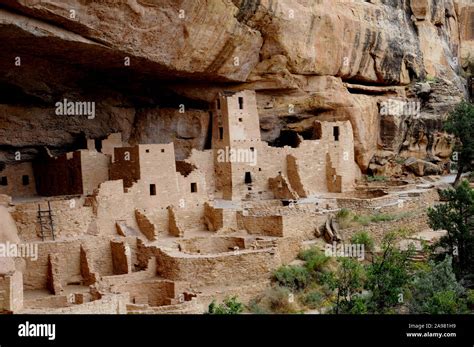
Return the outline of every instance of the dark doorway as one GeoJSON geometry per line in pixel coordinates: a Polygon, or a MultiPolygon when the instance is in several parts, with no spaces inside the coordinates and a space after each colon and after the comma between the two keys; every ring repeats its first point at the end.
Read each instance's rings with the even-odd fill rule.
{"type": "Polygon", "coordinates": [[[29,185],[30,181],[29,183],[29,176],[27,175],[23,175],[22,178],[22,184],[25,186],[29,185]]]}
{"type": "Polygon", "coordinates": [[[252,179],[251,174],[250,172],[245,172],[245,179],[244,177],[245,184],[250,184],[252,183],[252,179]]]}
{"type": "Polygon", "coordinates": [[[219,127],[219,139],[222,140],[223,140],[224,131],[223,127],[219,127]]]}
{"type": "Polygon", "coordinates": [[[102,140],[100,139],[96,139],[94,140],[95,144],[95,149],[99,152],[101,152],[102,148],[102,140]]]}
{"type": "Polygon", "coordinates": [[[339,130],[339,126],[334,126],[333,129],[333,134],[335,141],[339,141],[339,137],[340,133],[339,130]]]}
{"type": "Polygon", "coordinates": [[[155,196],[156,194],[156,185],[154,184],[150,184],[150,196],[155,196]]]}
{"type": "Polygon", "coordinates": [[[196,193],[197,191],[197,183],[191,183],[191,193],[196,193]]]}

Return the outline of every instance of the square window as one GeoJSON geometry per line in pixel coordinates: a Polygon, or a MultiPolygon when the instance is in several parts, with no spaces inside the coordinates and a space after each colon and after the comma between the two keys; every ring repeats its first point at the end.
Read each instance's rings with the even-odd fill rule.
{"type": "Polygon", "coordinates": [[[164,153],[165,151],[165,149],[161,149],[161,153],[164,153]]]}
{"type": "Polygon", "coordinates": [[[238,121],[241,122],[243,121],[243,118],[238,118],[238,121]]]}
{"type": "Polygon", "coordinates": [[[146,153],[149,153],[151,151],[148,149],[146,149],[146,153]]]}

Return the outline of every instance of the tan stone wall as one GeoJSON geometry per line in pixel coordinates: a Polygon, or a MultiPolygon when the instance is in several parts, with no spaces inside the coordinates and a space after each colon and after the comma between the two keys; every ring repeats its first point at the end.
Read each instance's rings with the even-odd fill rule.
{"type": "Polygon", "coordinates": [[[181,251],[185,253],[196,254],[213,254],[224,253],[234,251],[235,247],[239,250],[245,249],[245,239],[241,237],[230,237],[220,236],[218,237],[202,237],[189,239],[185,239],[178,241],[178,242],[181,247],[181,251]]]}
{"type": "Polygon", "coordinates": [[[120,133],[113,133],[108,136],[106,140],[102,140],[102,148],[101,152],[111,157],[112,159],[112,163],[114,160],[115,151],[114,149],[118,147],[122,147],[123,146],[122,139],[122,134],[120,133]]]}
{"type": "Polygon", "coordinates": [[[238,213],[237,216],[238,227],[245,230],[251,234],[259,234],[269,236],[278,236],[282,237],[284,234],[283,217],[278,215],[272,216],[257,216],[251,215],[245,216],[241,213],[238,213]]]}
{"type": "Polygon", "coordinates": [[[41,309],[25,309],[20,313],[27,314],[41,314],[45,313],[56,314],[126,314],[127,312],[126,306],[129,301],[129,295],[126,293],[122,294],[105,294],[99,299],[82,304],[72,305],[68,307],[41,309]]]}
{"type": "Polygon", "coordinates": [[[144,304],[152,306],[160,306],[169,304],[170,300],[175,297],[175,291],[174,282],[155,278],[156,279],[148,279],[137,282],[132,282],[122,281],[121,283],[117,283],[111,286],[111,290],[114,292],[123,293],[128,293],[130,297],[130,303],[137,304],[144,304]]]}
{"type": "Polygon", "coordinates": [[[231,252],[228,254],[217,256],[213,255],[203,256],[200,255],[172,256],[156,249],[157,261],[157,271],[158,275],[168,279],[192,282],[195,286],[206,285],[225,285],[245,283],[264,280],[269,278],[271,271],[279,265],[279,259],[275,258],[275,250],[251,251],[250,250],[240,251],[236,256],[231,252]]]}
{"type": "Polygon", "coordinates": [[[96,151],[91,151],[81,150],[80,152],[79,150],[81,163],[82,178],[83,194],[88,195],[92,194],[94,190],[98,188],[100,184],[108,180],[109,178],[109,173],[110,157],[104,154],[100,153],[96,151]]]}
{"type": "Polygon", "coordinates": [[[215,194],[215,184],[216,180],[214,168],[214,162],[213,151],[211,150],[200,151],[193,149],[190,156],[186,161],[192,164],[197,167],[201,174],[204,178],[206,184],[207,194],[215,194]]]}
{"type": "MultiPolygon", "coordinates": [[[[93,219],[93,209],[89,206],[84,206],[84,198],[72,198],[68,200],[51,200],[50,203],[52,211],[55,231],[55,235],[57,239],[62,239],[70,237],[77,237],[86,233],[91,227],[93,219]]],[[[37,217],[38,203],[40,204],[42,210],[47,209],[47,201],[35,202],[17,204],[11,214],[14,219],[18,229],[18,233],[22,241],[35,241],[40,240],[40,230],[37,217]]],[[[51,240],[51,236],[48,234],[46,239],[51,240]]]]}
{"type": "Polygon", "coordinates": [[[22,273],[18,271],[16,271],[6,274],[0,274],[0,313],[2,310],[16,312],[23,307],[23,290],[22,273]]]}
{"type": "Polygon", "coordinates": [[[0,180],[2,177],[6,177],[7,185],[0,185],[0,194],[4,194],[9,195],[15,197],[32,196],[36,195],[35,178],[33,172],[32,164],[28,162],[24,162],[13,165],[8,165],[4,170],[0,172],[0,180]],[[23,180],[23,176],[28,176],[28,184],[24,184],[23,180]]]}
{"type": "Polygon", "coordinates": [[[113,268],[110,243],[110,239],[106,238],[92,237],[83,240],[59,241],[54,242],[48,241],[38,241],[38,259],[35,261],[27,257],[24,275],[24,285],[25,289],[43,289],[47,288],[48,278],[48,259],[50,254],[57,254],[58,262],[58,276],[60,283],[64,288],[68,283],[77,283],[83,280],[80,267],[80,250],[82,244],[92,262],[93,268],[101,275],[109,275],[113,274],[113,268]]]}

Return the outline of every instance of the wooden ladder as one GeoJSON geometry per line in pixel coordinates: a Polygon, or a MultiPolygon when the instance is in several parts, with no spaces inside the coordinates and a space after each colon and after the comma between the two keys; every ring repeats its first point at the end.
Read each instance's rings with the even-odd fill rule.
{"type": "Polygon", "coordinates": [[[38,212],[37,216],[40,227],[41,235],[42,240],[44,241],[46,236],[46,232],[50,234],[53,240],[55,240],[53,217],[51,208],[50,201],[48,201],[48,209],[46,210],[41,210],[41,204],[38,204],[38,212]]]}

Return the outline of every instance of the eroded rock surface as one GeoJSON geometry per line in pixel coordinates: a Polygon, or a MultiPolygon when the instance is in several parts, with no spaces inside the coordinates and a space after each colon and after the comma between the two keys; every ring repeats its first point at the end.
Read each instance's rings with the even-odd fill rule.
{"type": "Polygon", "coordinates": [[[178,159],[186,158],[192,148],[204,149],[209,135],[208,103],[221,90],[257,90],[262,138],[272,144],[283,145],[292,138],[291,133],[308,138],[315,119],[349,120],[353,126],[356,161],[362,172],[390,173],[407,158],[414,157],[443,167],[450,154],[451,140],[441,130],[442,121],[448,111],[466,95],[466,83],[461,73],[461,56],[466,57],[471,51],[471,6],[452,0],[379,0],[363,1],[249,0],[177,1],[159,0],[146,2],[138,0],[93,2],[76,0],[60,1],[3,0],[0,10],[0,37],[3,47],[0,56],[0,161],[10,162],[19,149],[25,159],[30,160],[45,146],[58,153],[81,147],[83,137],[103,138],[112,132],[122,131],[125,140],[133,143],[174,142],[178,159]],[[64,99],[96,102],[96,119],[68,118],[55,114],[55,103],[64,99]],[[381,115],[383,104],[392,99],[421,104],[417,114],[381,115]],[[179,112],[184,106],[185,114],[179,112]]]}

